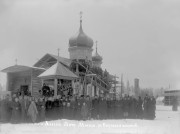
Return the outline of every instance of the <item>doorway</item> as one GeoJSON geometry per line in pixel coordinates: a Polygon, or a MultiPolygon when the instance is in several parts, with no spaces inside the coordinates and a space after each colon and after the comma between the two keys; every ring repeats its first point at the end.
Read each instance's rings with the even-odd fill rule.
{"type": "Polygon", "coordinates": [[[29,91],[29,86],[27,85],[21,85],[20,89],[21,95],[28,95],[29,91]]]}

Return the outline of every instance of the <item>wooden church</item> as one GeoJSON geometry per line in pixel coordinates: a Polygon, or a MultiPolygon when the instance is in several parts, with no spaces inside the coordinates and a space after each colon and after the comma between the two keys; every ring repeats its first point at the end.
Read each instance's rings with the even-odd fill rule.
{"type": "Polygon", "coordinates": [[[107,93],[110,87],[103,79],[96,74],[94,74],[88,70],[93,67],[101,68],[102,61],[102,57],[98,54],[97,49],[97,43],[96,46],[96,50],[94,55],[92,55],[93,49],[93,45],[94,43],[92,39],[84,33],[82,26],[82,19],[80,19],[80,26],[78,31],[76,35],[72,36],[69,40],[69,49],[68,47],[70,58],[66,58],[50,54],[46,54],[38,61],[32,66],[16,65],[8,67],[1,71],[7,73],[7,91],[11,91],[13,93],[19,92],[23,91],[25,93],[29,92],[32,96],[39,97],[39,91],[42,87],[44,83],[50,86],[54,92],[55,96],[59,95],[62,91],[68,85],[72,87],[72,94],[78,95],[85,94],[91,96],[107,93]],[[89,81],[86,81],[88,77],[89,81]],[[89,65],[89,67],[84,65],[89,65]]]}

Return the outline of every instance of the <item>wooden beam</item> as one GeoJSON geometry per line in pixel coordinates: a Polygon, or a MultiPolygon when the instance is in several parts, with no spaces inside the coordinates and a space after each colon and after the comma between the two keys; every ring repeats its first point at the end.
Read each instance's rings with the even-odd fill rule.
{"type": "Polygon", "coordinates": [[[54,96],[57,97],[57,85],[58,83],[56,77],[54,80],[54,96]]]}

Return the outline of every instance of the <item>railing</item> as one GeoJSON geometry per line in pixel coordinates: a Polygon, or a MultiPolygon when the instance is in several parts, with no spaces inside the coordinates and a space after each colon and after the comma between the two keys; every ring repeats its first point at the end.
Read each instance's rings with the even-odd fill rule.
{"type": "MultiPolygon", "coordinates": [[[[94,74],[89,70],[87,69],[89,68],[87,68],[80,63],[75,61],[71,61],[77,63],[83,67],[85,70],[86,68],[86,73],[94,74]]],[[[102,80],[97,76],[95,76],[95,77],[108,87],[108,85],[102,80]]]]}

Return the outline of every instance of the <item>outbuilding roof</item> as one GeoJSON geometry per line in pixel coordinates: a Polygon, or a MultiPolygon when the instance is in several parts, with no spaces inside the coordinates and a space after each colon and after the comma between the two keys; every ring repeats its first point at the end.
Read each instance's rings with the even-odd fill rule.
{"type": "Polygon", "coordinates": [[[52,66],[44,72],[37,77],[44,78],[52,78],[67,79],[75,79],[79,77],[76,75],[66,67],[62,64],[59,62],[58,62],[52,66]]]}
{"type": "Polygon", "coordinates": [[[44,68],[34,67],[22,65],[13,65],[15,66],[11,66],[6,68],[2,70],[1,71],[1,72],[8,73],[18,72],[27,71],[32,69],[45,70],[44,68]]]}

